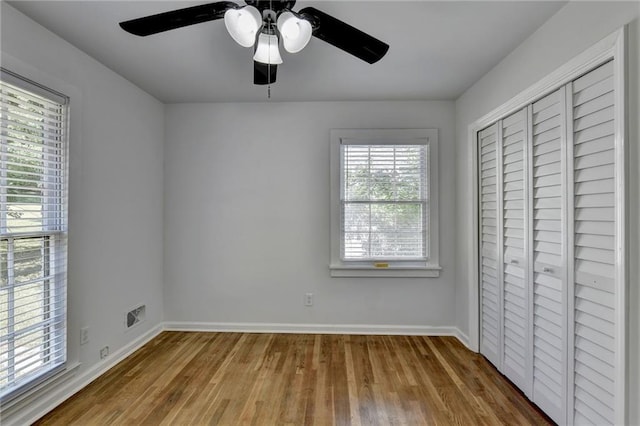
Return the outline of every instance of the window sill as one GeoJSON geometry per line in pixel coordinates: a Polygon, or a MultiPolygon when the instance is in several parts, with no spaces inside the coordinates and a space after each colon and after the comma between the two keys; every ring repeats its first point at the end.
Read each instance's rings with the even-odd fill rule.
{"type": "Polygon", "coordinates": [[[81,364],[79,362],[75,362],[62,368],[62,369],[20,394],[0,404],[0,412],[1,410],[6,417],[30,405],[33,401],[44,393],[56,386],[61,384],[72,378],[77,372],[81,364]]]}
{"type": "Polygon", "coordinates": [[[363,277],[384,278],[388,277],[395,278],[435,278],[440,276],[441,267],[437,265],[421,266],[398,266],[386,268],[380,268],[369,266],[337,265],[330,265],[331,277],[363,277]]]}

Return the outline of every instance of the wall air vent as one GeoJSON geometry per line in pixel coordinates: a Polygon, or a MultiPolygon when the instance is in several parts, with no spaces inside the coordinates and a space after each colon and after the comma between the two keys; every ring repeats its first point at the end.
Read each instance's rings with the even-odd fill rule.
{"type": "Polygon", "coordinates": [[[146,309],[146,305],[141,305],[129,311],[126,315],[126,319],[125,323],[127,329],[131,328],[144,320],[145,316],[146,309]]]}

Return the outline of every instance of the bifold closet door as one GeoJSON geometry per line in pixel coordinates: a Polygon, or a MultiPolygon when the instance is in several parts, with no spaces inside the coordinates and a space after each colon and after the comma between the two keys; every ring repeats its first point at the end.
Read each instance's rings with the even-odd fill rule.
{"type": "Polygon", "coordinates": [[[480,352],[499,369],[501,362],[502,333],[500,331],[502,327],[502,310],[500,274],[498,249],[501,239],[499,225],[500,221],[498,215],[498,190],[497,186],[498,178],[497,143],[498,124],[494,125],[478,133],[479,169],[480,174],[479,185],[479,195],[480,209],[479,213],[480,237],[480,292],[481,314],[480,352]]]}
{"type": "Polygon", "coordinates": [[[533,256],[532,287],[533,376],[532,400],[555,421],[561,424],[566,422],[567,340],[567,311],[566,240],[567,231],[566,222],[566,134],[565,89],[561,88],[531,105],[532,121],[532,181],[533,256]]]}
{"type": "Polygon", "coordinates": [[[600,425],[624,423],[624,319],[624,175],[621,130],[615,121],[620,106],[614,90],[618,86],[614,76],[615,62],[609,61],[478,133],[479,169],[481,353],[558,424],[600,425]]]}
{"type": "Polygon", "coordinates": [[[528,132],[526,108],[513,114],[498,122],[501,144],[499,150],[501,178],[498,184],[498,190],[501,190],[502,226],[502,327],[503,339],[501,372],[528,395],[530,386],[529,329],[529,311],[527,246],[528,240],[527,233],[528,201],[526,196],[527,174],[527,136],[528,132]]]}
{"type": "Polygon", "coordinates": [[[620,420],[616,416],[616,398],[624,398],[624,395],[616,395],[616,381],[618,365],[616,349],[618,344],[616,334],[617,325],[616,304],[617,292],[621,291],[617,282],[616,266],[622,261],[616,257],[616,237],[616,210],[624,206],[616,203],[616,184],[613,62],[608,62],[571,83],[567,92],[571,97],[572,126],[573,196],[574,221],[573,226],[573,293],[569,306],[572,316],[573,339],[570,346],[572,366],[573,419],[568,419],[576,424],[611,424],[620,420]]]}

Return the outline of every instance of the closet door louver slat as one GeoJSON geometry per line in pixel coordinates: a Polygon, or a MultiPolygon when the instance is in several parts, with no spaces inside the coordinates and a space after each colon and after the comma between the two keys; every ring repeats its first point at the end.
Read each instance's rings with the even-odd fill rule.
{"type": "Polygon", "coordinates": [[[479,168],[481,175],[479,192],[480,210],[480,245],[480,252],[481,260],[480,264],[481,294],[481,351],[498,369],[501,362],[500,349],[502,345],[502,335],[500,331],[502,327],[502,303],[500,299],[501,285],[500,269],[498,263],[499,226],[498,217],[497,164],[497,150],[498,126],[494,125],[478,133],[480,161],[479,168]]]}
{"type": "Polygon", "coordinates": [[[521,110],[500,121],[502,152],[502,194],[503,200],[502,211],[504,220],[503,227],[503,330],[504,342],[503,349],[502,372],[521,389],[527,389],[529,364],[528,359],[528,325],[527,258],[525,248],[527,227],[525,221],[526,194],[525,171],[527,131],[527,119],[526,110],[521,110]]]}
{"type": "Polygon", "coordinates": [[[533,194],[533,280],[532,284],[533,310],[532,323],[533,335],[533,387],[532,400],[537,404],[556,422],[563,423],[565,418],[564,404],[566,393],[565,376],[566,378],[566,300],[565,247],[566,223],[564,219],[563,202],[565,196],[563,167],[565,120],[563,90],[558,90],[533,104],[532,108],[533,194]]]}
{"type": "Polygon", "coordinates": [[[573,419],[575,424],[611,424],[615,422],[615,395],[614,372],[616,367],[615,278],[616,253],[615,249],[616,205],[615,182],[614,102],[613,65],[612,61],[572,82],[571,89],[572,99],[574,207],[573,252],[574,261],[573,278],[573,356],[573,419]]]}

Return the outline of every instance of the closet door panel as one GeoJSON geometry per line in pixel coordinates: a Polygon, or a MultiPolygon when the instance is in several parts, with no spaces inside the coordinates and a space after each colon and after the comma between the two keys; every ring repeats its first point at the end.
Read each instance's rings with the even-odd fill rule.
{"type": "Polygon", "coordinates": [[[527,133],[527,117],[526,110],[521,110],[500,121],[501,131],[502,189],[503,243],[503,333],[504,337],[502,371],[509,379],[526,392],[529,383],[528,338],[529,334],[528,319],[528,300],[526,238],[527,229],[526,222],[527,213],[525,168],[527,133]]]}
{"type": "Polygon", "coordinates": [[[574,207],[573,253],[573,339],[573,419],[575,424],[611,424],[615,422],[615,411],[616,327],[615,296],[616,263],[615,242],[616,216],[615,169],[613,62],[609,62],[573,82],[570,91],[572,98],[574,207]]]}
{"type": "Polygon", "coordinates": [[[564,208],[566,193],[565,186],[564,158],[566,151],[563,147],[565,140],[565,107],[563,90],[559,90],[532,104],[532,147],[533,183],[531,187],[533,192],[533,253],[532,296],[533,313],[532,317],[533,343],[533,389],[532,400],[537,404],[554,420],[559,423],[565,423],[566,379],[566,275],[564,265],[566,261],[565,249],[566,221],[564,217],[564,208]]]}
{"type": "Polygon", "coordinates": [[[480,288],[481,312],[481,353],[499,369],[501,361],[502,333],[501,269],[498,263],[498,247],[501,233],[499,231],[502,226],[498,216],[498,188],[497,177],[498,173],[497,154],[498,125],[494,125],[478,133],[478,145],[480,162],[479,166],[480,176],[479,184],[480,212],[480,288]]]}

